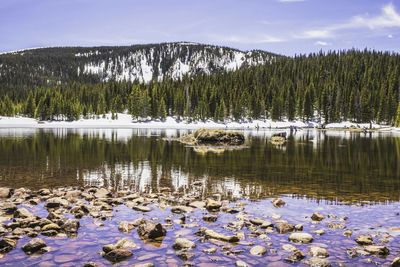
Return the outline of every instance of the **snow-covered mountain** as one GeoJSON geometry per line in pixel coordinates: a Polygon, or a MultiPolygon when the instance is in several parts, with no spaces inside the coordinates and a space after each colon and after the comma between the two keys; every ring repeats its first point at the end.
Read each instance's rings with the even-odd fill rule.
{"type": "Polygon", "coordinates": [[[161,80],[165,78],[179,79],[186,75],[211,74],[223,71],[230,71],[261,64],[270,64],[276,59],[277,55],[263,51],[255,50],[246,52],[231,48],[185,42],[169,43],[112,47],[75,47],[41,48],[13,52],[0,55],[0,84],[6,80],[17,83],[21,80],[30,81],[35,84],[63,83],[69,81],[132,81],[149,82],[153,80],[161,80]]]}

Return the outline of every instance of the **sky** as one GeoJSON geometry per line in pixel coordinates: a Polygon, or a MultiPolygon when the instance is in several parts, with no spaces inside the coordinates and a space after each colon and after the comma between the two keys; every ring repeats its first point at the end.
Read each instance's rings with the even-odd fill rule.
{"type": "Polygon", "coordinates": [[[260,49],[285,55],[293,55],[313,52],[355,48],[362,49],[366,48],[370,49],[400,52],[400,0],[232,0],[58,0],[0,0],[0,52],[13,51],[27,48],[57,46],[86,46],[125,45],[180,41],[186,41],[228,46],[243,50],[260,49]]]}

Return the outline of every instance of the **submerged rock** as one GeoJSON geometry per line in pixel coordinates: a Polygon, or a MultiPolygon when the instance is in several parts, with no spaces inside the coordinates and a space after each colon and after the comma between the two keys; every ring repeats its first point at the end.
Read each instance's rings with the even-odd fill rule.
{"type": "Polygon", "coordinates": [[[305,233],[298,232],[290,234],[289,239],[290,241],[300,243],[311,243],[313,240],[313,238],[311,234],[305,233]]]}
{"type": "Polygon", "coordinates": [[[239,260],[237,261],[235,262],[237,263],[235,263],[237,267],[248,267],[249,266],[246,262],[239,260]]]}
{"type": "Polygon", "coordinates": [[[295,263],[300,261],[305,258],[305,256],[303,252],[297,249],[292,252],[292,253],[289,257],[285,258],[285,261],[292,263],[295,263]]]}
{"type": "Polygon", "coordinates": [[[38,238],[34,238],[29,241],[29,242],[22,246],[22,250],[28,255],[41,251],[42,249],[43,248],[47,246],[45,242],[42,239],[38,238]]]}

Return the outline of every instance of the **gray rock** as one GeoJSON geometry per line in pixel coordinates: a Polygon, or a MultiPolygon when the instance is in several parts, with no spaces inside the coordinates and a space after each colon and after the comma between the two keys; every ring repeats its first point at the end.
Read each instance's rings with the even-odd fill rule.
{"type": "Polygon", "coordinates": [[[0,198],[7,198],[11,197],[11,196],[13,192],[13,190],[9,188],[4,187],[0,187],[0,198]]]}
{"type": "Polygon", "coordinates": [[[365,251],[371,254],[376,255],[388,255],[389,253],[389,249],[387,247],[378,245],[368,245],[364,247],[365,251]]]}
{"type": "Polygon", "coordinates": [[[237,263],[235,263],[237,267],[248,267],[249,266],[246,262],[239,260],[237,261],[235,262],[237,263]]]}
{"type": "Polygon", "coordinates": [[[212,211],[216,211],[220,209],[222,205],[223,204],[219,201],[218,201],[208,198],[205,203],[206,205],[205,204],[206,209],[212,211]]]}
{"type": "Polygon", "coordinates": [[[311,217],[312,220],[315,221],[321,221],[325,218],[324,215],[323,215],[318,212],[314,212],[311,217]]]}
{"type": "Polygon", "coordinates": [[[264,246],[258,245],[254,246],[250,249],[250,254],[256,256],[260,256],[264,255],[267,251],[267,250],[264,246]]]}
{"type": "Polygon", "coordinates": [[[295,263],[300,261],[305,258],[305,256],[303,252],[299,250],[295,249],[289,257],[285,258],[285,261],[292,263],[295,263]]]}
{"type": "Polygon", "coordinates": [[[47,246],[45,242],[42,239],[38,238],[34,238],[29,241],[29,242],[22,246],[22,250],[28,255],[41,251],[42,249],[43,248],[47,246]]]}
{"type": "Polygon", "coordinates": [[[309,259],[304,263],[312,267],[330,267],[332,266],[330,262],[327,259],[323,258],[313,257],[309,259]]]}
{"type": "Polygon", "coordinates": [[[18,208],[14,213],[14,217],[17,218],[25,218],[34,217],[34,215],[25,208],[18,208]]]}
{"type": "Polygon", "coordinates": [[[294,231],[295,228],[294,225],[290,224],[289,223],[284,221],[280,221],[275,224],[275,228],[279,234],[285,234],[294,231]]]}
{"type": "Polygon", "coordinates": [[[5,237],[0,240],[0,253],[6,253],[10,251],[16,247],[17,245],[17,240],[11,238],[5,237]]]}
{"type": "Polygon", "coordinates": [[[251,223],[255,225],[260,226],[262,228],[266,228],[271,227],[273,226],[272,222],[258,218],[253,218],[249,220],[250,222],[251,223]]]}
{"type": "Polygon", "coordinates": [[[69,202],[65,199],[63,199],[59,197],[54,197],[56,198],[52,198],[48,199],[45,205],[46,208],[50,208],[53,209],[63,207],[67,207],[69,206],[69,202]]]}
{"type": "Polygon", "coordinates": [[[323,258],[329,257],[329,253],[328,252],[325,248],[314,246],[313,245],[310,249],[310,254],[312,257],[316,257],[323,258]]]}
{"type": "Polygon", "coordinates": [[[111,262],[115,263],[118,262],[125,260],[129,258],[133,255],[132,251],[122,248],[118,248],[120,249],[115,249],[105,254],[104,257],[105,258],[111,262]]]}
{"type": "Polygon", "coordinates": [[[98,198],[106,198],[111,196],[110,192],[107,189],[103,188],[99,188],[99,190],[98,188],[94,194],[95,197],[98,198]]]}
{"type": "Polygon", "coordinates": [[[185,238],[177,238],[174,243],[173,246],[174,249],[179,250],[189,250],[196,247],[195,243],[192,241],[185,238]]]}
{"type": "Polygon", "coordinates": [[[373,243],[373,239],[371,235],[361,235],[359,236],[354,240],[359,244],[362,245],[372,245],[373,243]]]}
{"type": "Polygon", "coordinates": [[[285,201],[280,198],[276,198],[272,200],[272,204],[276,207],[278,208],[283,206],[287,203],[285,201]]]}
{"type": "Polygon", "coordinates": [[[392,267],[400,267],[400,257],[397,257],[392,261],[391,266],[392,267]]]}
{"type": "Polygon", "coordinates": [[[230,236],[218,233],[210,229],[204,228],[203,227],[200,231],[208,238],[220,240],[228,242],[239,242],[239,237],[236,235],[230,236]]]}
{"type": "Polygon", "coordinates": [[[193,208],[188,206],[184,206],[180,205],[181,206],[175,206],[171,208],[171,212],[180,214],[183,213],[189,213],[193,211],[193,208]]]}
{"type": "Polygon", "coordinates": [[[311,234],[300,232],[294,232],[296,233],[291,233],[289,237],[289,241],[300,243],[311,243],[313,240],[313,238],[311,234]]]}
{"type": "Polygon", "coordinates": [[[163,237],[166,235],[166,231],[160,223],[155,223],[151,221],[146,220],[142,220],[144,221],[138,226],[137,231],[140,237],[144,239],[154,239],[163,237]]]}

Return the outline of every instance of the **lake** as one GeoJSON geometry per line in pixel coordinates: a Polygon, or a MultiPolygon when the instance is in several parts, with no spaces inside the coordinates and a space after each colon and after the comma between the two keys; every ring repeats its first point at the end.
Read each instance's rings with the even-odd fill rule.
{"type": "MultiPolygon", "coordinates": [[[[193,184],[197,182],[203,185],[195,191],[202,199],[217,194],[231,203],[244,202],[246,213],[272,220],[278,220],[282,217],[294,224],[303,224],[306,231],[313,233],[317,230],[324,230],[326,234],[317,235],[315,243],[330,250],[329,261],[336,264],[364,265],[389,264],[400,252],[400,136],[388,133],[360,133],[340,131],[323,131],[313,130],[297,131],[289,136],[286,145],[280,146],[273,145],[268,141],[274,131],[244,131],[247,140],[243,149],[212,152],[200,152],[173,139],[189,132],[184,130],[105,129],[0,129],[0,187],[23,188],[35,191],[43,188],[90,187],[105,187],[115,191],[127,190],[147,194],[162,192],[166,187],[183,194],[193,191],[193,184]],[[390,249],[390,255],[354,255],[348,251],[358,246],[354,240],[358,234],[372,234],[375,244],[383,244],[390,249]],[[326,216],[323,222],[310,222],[310,215],[316,211],[322,212],[326,216]],[[282,198],[287,204],[282,208],[273,207],[271,200],[277,197],[282,198]],[[342,236],[345,229],[353,230],[353,237],[342,236]],[[341,227],[332,224],[341,222],[341,227]]],[[[105,220],[101,234],[104,242],[97,245],[92,244],[98,237],[99,232],[93,231],[93,220],[86,216],[81,219],[81,231],[72,243],[69,238],[60,240],[44,237],[54,250],[45,254],[47,258],[29,257],[16,249],[0,258],[0,263],[12,265],[23,258],[26,265],[64,264],[73,266],[91,260],[104,264],[108,263],[98,255],[102,245],[125,236],[115,230],[119,220],[137,218],[139,213],[128,214],[126,206],[121,206],[110,219],[105,220]],[[81,255],[65,254],[62,247],[79,247],[81,255]],[[70,260],[57,262],[63,255],[70,260]]],[[[242,260],[254,266],[266,263],[289,264],[281,248],[287,242],[287,236],[269,233],[268,241],[253,237],[255,229],[249,228],[244,232],[254,244],[265,244],[268,248],[268,257],[261,258],[250,256],[246,252],[226,255],[222,249],[211,256],[196,255],[188,261],[196,265],[229,264],[231,260],[242,260]]],[[[168,248],[176,235],[169,233],[157,250],[147,244],[137,251],[133,259],[119,264],[124,265],[149,261],[171,266],[182,263],[182,258],[168,248]],[[156,259],[161,255],[170,255],[171,264],[156,259]]],[[[218,219],[217,229],[236,219],[235,214],[227,214],[218,219]]],[[[149,212],[149,215],[163,220],[170,217],[169,209],[149,212]]],[[[33,206],[26,204],[31,211],[46,216],[47,212],[43,205],[33,206]]],[[[201,218],[205,212],[194,212],[193,219],[201,226],[205,225],[201,218]]],[[[236,249],[247,251],[249,245],[239,244],[236,249]]],[[[301,243],[298,247],[307,254],[308,246],[301,243]]],[[[195,230],[187,230],[186,235],[193,238],[195,230]]],[[[196,251],[207,248],[202,241],[196,251]]]]}

